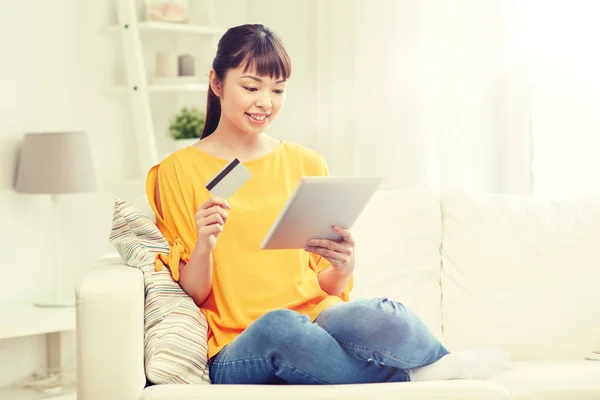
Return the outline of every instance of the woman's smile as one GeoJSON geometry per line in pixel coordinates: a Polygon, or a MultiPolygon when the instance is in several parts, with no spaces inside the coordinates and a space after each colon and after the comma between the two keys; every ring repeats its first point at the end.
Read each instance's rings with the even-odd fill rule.
{"type": "Polygon", "coordinates": [[[245,113],[246,116],[250,123],[257,125],[263,125],[267,122],[269,114],[248,113],[245,113]]]}

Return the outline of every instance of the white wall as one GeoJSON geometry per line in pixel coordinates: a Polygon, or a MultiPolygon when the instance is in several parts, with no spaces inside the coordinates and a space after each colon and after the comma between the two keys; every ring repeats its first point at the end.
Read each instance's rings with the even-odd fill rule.
{"type": "Polygon", "coordinates": [[[563,2],[534,0],[526,3],[526,15],[529,21],[524,50],[528,52],[533,78],[531,83],[532,101],[532,130],[534,145],[534,182],[533,193],[537,196],[549,196],[559,198],[600,194],[600,181],[597,174],[600,169],[600,158],[597,151],[600,146],[600,67],[600,54],[595,50],[600,32],[595,16],[600,12],[600,3],[587,1],[563,2]]]}
{"type": "MultiPolygon", "coordinates": [[[[0,307],[6,308],[17,302],[29,303],[48,293],[49,287],[47,283],[52,277],[52,245],[53,231],[50,199],[45,196],[21,195],[12,191],[17,150],[23,134],[27,132],[55,130],[85,130],[91,141],[100,179],[120,170],[118,153],[107,151],[119,131],[123,132],[123,113],[117,105],[97,91],[110,68],[110,59],[103,41],[97,38],[97,30],[108,15],[100,3],[94,5],[93,10],[83,10],[83,3],[76,0],[65,0],[50,2],[42,0],[30,0],[20,2],[4,2],[6,11],[0,15],[0,46],[3,50],[3,61],[0,65],[0,76],[4,77],[0,97],[0,208],[2,255],[0,265],[3,275],[3,289],[0,293],[0,307]]],[[[61,250],[67,286],[72,287],[90,265],[91,256],[98,254],[106,239],[110,215],[102,196],[84,195],[61,200],[61,250]]],[[[44,365],[45,342],[42,337],[9,339],[0,343],[0,385],[19,379],[44,365]]],[[[74,362],[74,354],[67,357],[74,362]]]]}
{"type": "MultiPolygon", "coordinates": [[[[60,245],[67,286],[71,290],[91,266],[95,257],[112,248],[108,241],[114,198],[118,196],[128,199],[141,192],[141,187],[129,188],[115,183],[136,175],[136,163],[128,104],[125,97],[107,93],[104,89],[122,75],[122,57],[117,36],[109,37],[100,33],[101,28],[114,20],[113,1],[44,0],[2,1],[4,12],[0,14],[0,46],[2,50],[0,104],[0,236],[1,249],[0,266],[4,282],[0,297],[0,310],[18,302],[31,303],[50,290],[47,282],[52,278],[51,255],[53,233],[50,201],[48,197],[17,194],[12,190],[18,147],[24,133],[34,131],[63,130],[84,130],[89,135],[100,188],[97,194],[74,196],[61,199],[61,216],[60,245]]],[[[36,370],[45,366],[45,342],[42,336],[0,341],[0,386],[23,379],[36,370]]],[[[229,0],[217,2],[216,17],[221,27],[244,22],[246,17],[246,1],[229,0]]],[[[74,346],[71,341],[65,361],[68,366],[75,365],[74,346]]],[[[173,99],[154,99],[156,107],[173,99]]],[[[190,4],[203,4],[193,0],[190,4]]]]}
{"type": "Polygon", "coordinates": [[[514,27],[513,2],[500,0],[451,2],[430,2],[383,0],[330,0],[318,2],[317,25],[319,34],[317,45],[319,121],[318,141],[330,164],[332,173],[383,177],[382,189],[425,187],[436,190],[448,187],[497,192],[524,192],[529,188],[527,176],[529,147],[526,140],[528,129],[525,96],[518,90],[520,74],[509,39],[514,27]]]}

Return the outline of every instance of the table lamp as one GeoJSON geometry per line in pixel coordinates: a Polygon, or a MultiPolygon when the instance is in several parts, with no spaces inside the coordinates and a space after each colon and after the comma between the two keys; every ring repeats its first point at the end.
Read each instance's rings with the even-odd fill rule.
{"type": "Polygon", "coordinates": [[[53,240],[54,258],[54,289],[52,297],[46,302],[36,303],[36,306],[47,307],[72,307],[74,303],[74,294],[66,298],[62,292],[61,264],[58,238],[59,232],[58,194],[67,194],[93,192],[96,188],[96,181],[90,149],[87,137],[84,132],[50,132],[48,133],[31,133],[25,134],[18,161],[15,185],[16,192],[32,194],[49,194],[51,198],[53,207],[53,222],[54,236],[53,240]]]}

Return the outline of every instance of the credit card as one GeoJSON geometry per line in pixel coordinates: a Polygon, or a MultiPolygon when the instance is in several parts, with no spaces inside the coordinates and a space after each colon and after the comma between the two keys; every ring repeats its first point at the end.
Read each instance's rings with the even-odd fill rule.
{"type": "Polygon", "coordinates": [[[250,171],[236,158],[234,158],[206,184],[206,189],[210,191],[213,196],[222,198],[226,200],[234,194],[251,176],[250,171]]]}

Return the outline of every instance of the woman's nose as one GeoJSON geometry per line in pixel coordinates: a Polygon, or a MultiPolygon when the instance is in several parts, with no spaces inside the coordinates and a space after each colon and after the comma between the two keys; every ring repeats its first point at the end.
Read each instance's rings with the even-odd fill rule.
{"type": "Polygon", "coordinates": [[[271,102],[270,92],[262,92],[261,93],[257,99],[256,102],[257,107],[260,107],[264,109],[270,109],[272,103],[271,102]]]}

